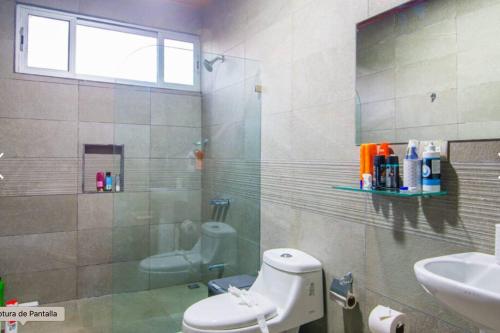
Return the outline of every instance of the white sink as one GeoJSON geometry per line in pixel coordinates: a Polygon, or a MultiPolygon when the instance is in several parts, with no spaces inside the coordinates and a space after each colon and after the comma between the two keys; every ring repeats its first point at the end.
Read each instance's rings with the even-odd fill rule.
{"type": "Polygon", "coordinates": [[[479,253],[463,253],[421,260],[414,265],[414,270],[418,281],[428,293],[434,296],[441,302],[464,317],[475,323],[479,328],[500,331],[500,265],[496,263],[495,256],[479,253]]]}

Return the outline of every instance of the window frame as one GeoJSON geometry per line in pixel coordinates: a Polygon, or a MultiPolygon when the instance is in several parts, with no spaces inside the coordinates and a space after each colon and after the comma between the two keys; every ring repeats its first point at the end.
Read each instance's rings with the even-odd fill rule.
{"type": "Polygon", "coordinates": [[[15,53],[15,71],[19,73],[102,82],[160,88],[200,92],[200,59],[201,55],[199,35],[157,29],[105,19],[22,4],[18,4],[16,8],[15,53]],[[150,82],[81,74],[77,74],[75,70],[76,50],[76,25],[81,25],[152,37],[157,39],[156,51],[157,63],[157,82],[150,82]],[[65,21],[69,21],[69,30],[68,71],[31,67],[27,65],[28,51],[28,37],[29,29],[28,20],[30,15],[65,21]],[[193,44],[193,85],[170,83],[164,81],[164,39],[172,39],[193,44]]]}

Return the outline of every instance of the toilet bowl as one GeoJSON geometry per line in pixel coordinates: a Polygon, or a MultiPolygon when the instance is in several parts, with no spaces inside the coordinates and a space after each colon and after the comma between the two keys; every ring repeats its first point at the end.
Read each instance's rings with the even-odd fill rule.
{"type": "Polygon", "coordinates": [[[183,318],[182,333],[261,333],[268,329],[270,333],[290,332],[298,332],[301,325],[322,318],[324,314],[323,301],[323,291],[321,263],[313,257],[299,250],[282,248],[265,251],[263,257],[263,263],[256,281],[243,298],[238,296],[238,292],[222,294],[205,299],[190,306],[185,312],[183,318]]]}
{"type": "Polygon", "coordinates": [[[151,256],[142,260],[139,264],[139,270],[149,274],[151,278],[165,285],[172,285],[197,281],[201,278],[201,275],[207,272],[209,266],[213,265],[232,266],[236,265],[237,251],[237,245],[236,230],[229,225],[221,222],[210,221],[202,224],[201,229],[201,237],[191,250],[182,250],[162,253],[151,256]]]}

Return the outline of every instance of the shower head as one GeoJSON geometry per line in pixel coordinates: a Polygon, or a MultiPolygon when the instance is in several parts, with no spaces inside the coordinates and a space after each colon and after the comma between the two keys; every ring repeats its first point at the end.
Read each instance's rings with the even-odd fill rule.
{"type": "Polygon", "coordinates": [[[225,60],[225,58],[223,54],[222,56],[218,56],[210,61],[206,59],[203,62],[203,64],[206,70],[210,72],[214,71],[213,70],[213,66],[217,61],[221,61],[222,64],[225,60]]]}

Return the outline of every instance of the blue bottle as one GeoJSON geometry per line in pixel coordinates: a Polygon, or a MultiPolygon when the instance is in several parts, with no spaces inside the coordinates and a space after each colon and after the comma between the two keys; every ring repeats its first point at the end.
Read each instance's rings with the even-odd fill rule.
{"type": "Polygon", "coordinates": [[[111,174],[111,172],[106,172],[105,185],[105,191],[112,191],[113,186],[113,182],[111,174]]]}

